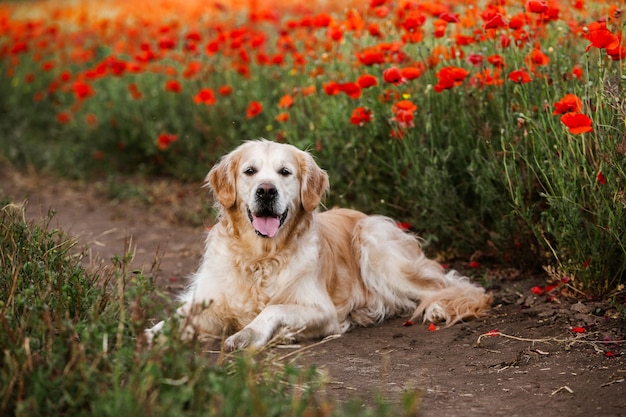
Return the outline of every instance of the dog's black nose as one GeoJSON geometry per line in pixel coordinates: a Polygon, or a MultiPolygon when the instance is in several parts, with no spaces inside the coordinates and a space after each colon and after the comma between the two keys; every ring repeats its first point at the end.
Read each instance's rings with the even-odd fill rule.
{"type": "Polygon", "coordinates": [[[272,184],[267,183],[263,183],[257,188],[256,193],[257,198],[267,201],[271,200],[275,198],[277,194],[277,190],[275,186],[272,184]]]}

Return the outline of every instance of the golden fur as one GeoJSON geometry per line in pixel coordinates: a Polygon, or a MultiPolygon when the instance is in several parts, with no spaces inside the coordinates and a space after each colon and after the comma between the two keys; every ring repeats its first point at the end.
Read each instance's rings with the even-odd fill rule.
{"type": "MultiPolygon", "coordinates": [[[[191,285],[182,298],[178,314],[182,317],[184,337],[229,334],[224,344],[230,349],[262,346],[276,336],[287,338],[311,338],[346,332],[355,325],[368,326],[397,315],[409,315],[411,320],[440,321],[452,324],[465,318],[483,316],[491,305],[491,296],[454,271],[446,273],[438,263],[425,257],[418,239],[398,228],[391,219],[380,216],[368,216],[355,210],[339,209],[318,212],[317,208],[329,186],[328,175],[317,166],[310,154],[288,145],[262,140],[247,142],[223,158],[208,174],[207,181],[220,212],[218,222],[208,234],[203,260],[198,270],[191,278],[191,285]]],[[[162,322],[146,332],[150,338],[162,328],[162,322]]]]}

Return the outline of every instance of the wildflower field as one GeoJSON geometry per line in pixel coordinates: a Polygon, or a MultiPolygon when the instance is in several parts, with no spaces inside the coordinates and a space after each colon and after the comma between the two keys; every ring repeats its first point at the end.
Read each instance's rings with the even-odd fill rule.
{"type": "MultiPolygon", "coordinates": [[[[246,139],[263,137],[309,149],[332,179],[327,203],[390,215],[425,238],[428,250],[448,258],[461,257],[480,273],[482,259],[528,269],[545,267],[553,283],[531,289],[536,296],[556,287],[566,287],[587,298],[610,298],[623,309],[626,266],[626,83],[623,2],[573,0],[483,1],[363,0],[311,1],[71,0],[0,2],[0,158],[18,166],[87,180],[125,175],[164,176],[199,184],[214,161],[246,139]]],[[[200,344],[184,345],[173,335],[162,348],[146,348],[142,335],[150,317],[165,316],[151,277],[128,269],[130,254],[115,258],[112,268],[97,276],[83,269],[70,241],[59,231],[25,221],[22,210],[0,196],[0,414],[5,415],[413,415],[420,399],[414,393],[406,396],[400,410],[338,407],[316,391],[325,383],[316,371],[276,362],[270,357],[231,356],[216,364],[200,353],[200,344]]]]}
{"type": "Polygon", "coordinates": [[[120,173],[170,176],[199,183],[216,159],[245,139],[264,137],[309,149],[331,176],[331,191],[327,203],[390,215],[419,232],[433,250],[467,258],[478,249],[503,262],[528,268],[550,265],[555,280],[566,280],[589,296],[608,296],[620,291],[626,269],[626,112],[622,5],[613,2],[573,0],[485,1],[357,0],[302,2],[161,0],[143,2],[87,1],[0,3],[0,103],[2,107],[0,151],[11,162],[82,178],[120,173]]]}

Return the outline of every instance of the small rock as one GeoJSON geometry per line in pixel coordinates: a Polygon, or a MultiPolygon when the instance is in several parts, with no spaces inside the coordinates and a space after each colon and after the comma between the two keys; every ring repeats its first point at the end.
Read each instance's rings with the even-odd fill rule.
{"type": "Polygon", "coordinates": [[[579,313],[574,315],[574,319],[577,323],[581,323],[585,325],[586,326],[591,326],[597,324],[597,317],[592,315],[581,313],[579,313]]]}
{"type": "Polygon", "coordinates": [[[591,312],[591,308],[580,302],[576,302],[578,303],[574,304],[571,306],[571,310],[576,311],[574,312],[580,313],[587,314],[591,312]]]}

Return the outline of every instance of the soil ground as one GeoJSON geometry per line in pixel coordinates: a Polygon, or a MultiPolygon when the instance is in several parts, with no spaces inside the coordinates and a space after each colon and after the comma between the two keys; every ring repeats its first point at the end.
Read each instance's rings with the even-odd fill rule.
{"type": "MultiPolygon", "coordinates": [[[[314,364],[328,376],[328,397],[341,402],[359,397],[364,404],[372,404],[374,396],[379,395],[393,402],[399,401],[403,390],[412,389],[421,395],[420,416],[626,416],[626,344],[613,342],[626,340],[626,323],[621,312],[611,303],[576,299],[560,293],[551,301],[547,295],[533,295],[531,287],[546,285],[546,278],[513,270],[493,267],[477,273],[494,294],[494,305],[488,317],[434,330],[421,323],[405,327],[403,319],[390,320],[377,327],[356,329],[336,339],[302,344],[298,349],[292,347],[274,348],[279,354],[304,364],[314,364]],[[500,332],[498,336],[480,336],[494,330],[500,332]],[[582,334],[573,331],[577,326],[586,329],[582,334]]],[[[28,201],[27,217],[35,219],[45,216],[51,208],[56,212],[50,225],[62,229],[88,249],[88,262],[95,266],[109,263],[112,256],[124,254],[130,238],[135,249],[134,267],[149,271],[157,259],[159,267],[157,283],[161,288],[174,294],[184,288],[186,275],[194,271],[199,261],[206,231],[199,219],[206,213],[207,195],[199,186],[184,186],[166,180],[123,184],[97,183],[86,184],[20,172],[6,166],[0,166],[0,197],[9,196],[16,202],[28,201]],[[111,188],[131,192],[133,198],[111,198],[111,188]]]]}

